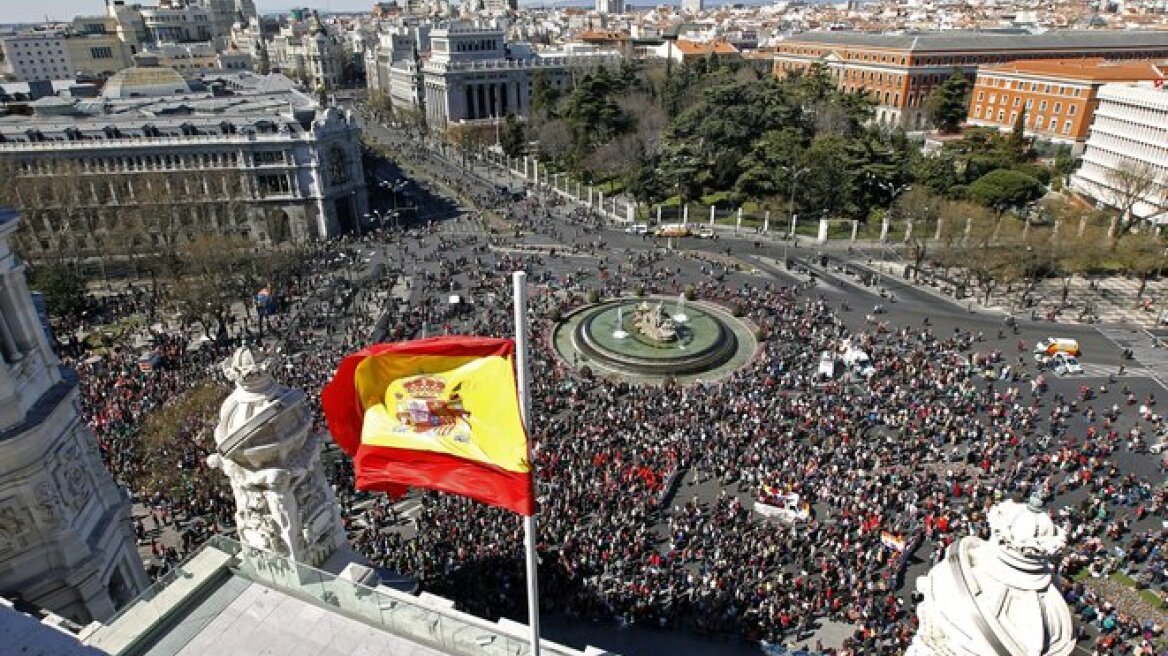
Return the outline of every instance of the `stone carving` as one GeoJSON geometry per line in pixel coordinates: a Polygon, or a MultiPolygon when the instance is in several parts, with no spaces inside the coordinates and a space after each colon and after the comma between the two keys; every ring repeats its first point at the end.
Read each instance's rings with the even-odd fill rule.
{"type": "Polygon", "coordinates": [[[676,340],[678,336],[677,323],[666,313],[663,301],[654,306],[644,300],[635,308],[633,323],[635,328],[643,335],[651,340],[659,342],[671,342],[676,340]]]}
{"type": "Polygon", "coordinates": [[[304,392],[278,385],[268,372],[269,362],[258,359],[252,348],[244,347],[236,351],[222,366],[226,375],[237,387],[223,404],[215,433],[216,453],[208,457],[208,464],[221,470],[228,476],[236,503],[236,520],[240,542],[267,550],[312,566],[321,565],[345,540],[338,507],[319,462],[320,437],[309,433],[313,423],[304,392]]]}
{"type": "Polygon", "coordinates": [[[35,486],[34,491],[37,502],[38,516],[49,528],[58,528],[65,521],[65,511],[60,494],[55,486],[49,481],[45,480],[40,482],[35,486]]]}
{"type": "Polygon", "coordinates": [[[30,522],[26,514],[17,504],[14,500],[10,499],[0,504],[0,554],[18,551],[27,546],[26,536],[30,529],[30,522]]]}

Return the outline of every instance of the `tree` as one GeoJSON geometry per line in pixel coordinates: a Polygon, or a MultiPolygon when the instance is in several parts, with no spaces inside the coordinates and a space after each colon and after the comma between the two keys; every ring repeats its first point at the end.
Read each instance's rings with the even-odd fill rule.
{"type": "Polygon", "coordinates": [[[32,289],[41,292],[44,298],[46,311],[52,317],[78,317],[88,306],[87,292],[85,281],[75,268],[69,267],[63,262],[57,261],[38,266],[32,270],[29,282],[32,289]]]}
{"type": "Polygon", "coordinates": [[[1113,218],[1108,234],[1113,240],[1113,249],[1118,240],[1138,221],[1133,213],[1134,207],[1141,202],[1149,202],[1159,186],[1158,175],[1154,165],[1134,159],[1125,159],[1117,166],[1106,173],[1108,202],[1119,211],[1118,215],[1113,218]]]}
{"type": "Polygon", "coordinates": [[[1042,184],[1034,178],[1021,172],[1005,169],[997,169],[982,176],[969,185],[968,195],[971,200],[1001,212],[1011,207],[1019,208],[1041,196],[1044,190],[1042,184]]]}
{"type": "Polygon", "coordinates": [[[527,141],[525,125],[521,122],[512,114],[508,114],[501,131],[500,145],[504,153],[509,157],[521,157],[526,153],[527,141]]]}
{"type": "Polygon", "coordinates": [[[533,120],[538,122],[550,115],[559,97],[559,90],[551,85],[549,76],[545,70],[541,69],[535,72],[532,77],[532,83],[530,115],[533,120]]]}
{"type": "Polygon", "coordinates": [[[960,68],[955,68],[952,74],[929,94],[926,103],[927,110],[931,121],[942,133],[956,133],[964,119],[965,121],[968,103],[969,82],[960,68]]]}
{"type": "Polygon", "coordinates": [[[1013,125],[1013,129],[1008,138],[1007,145],[1011,155],[1015,161],[1023,161],[1025,157],[1026,147],[1025,129],[1026,119],[1026,109],[1024,105],[1019,112],[1013,125]]]}
{"type": "Polygon", "coordinates": [[[920,271],[928,254],[928,246],[935,233],[937,223],[943,216],[948,216],[946,200],[924,188],[917,187],[909,190],[898,198],[894,206],[897,216],[911,223],[912,229],[907,239],[906,244],[912,261],[914,278],[919,278],[920,271]]]}
{"type": "Polygon", "coordinates": [[[1126,273],[1138,277],[1140,285],[1137,291],[1137,298],[1142,298],[1149,278],[1168,266],[1168,252],[1162,239],[1155,235],[1135,234],[1129,234],[1119,239],[1115,252],[1126,273]]]}

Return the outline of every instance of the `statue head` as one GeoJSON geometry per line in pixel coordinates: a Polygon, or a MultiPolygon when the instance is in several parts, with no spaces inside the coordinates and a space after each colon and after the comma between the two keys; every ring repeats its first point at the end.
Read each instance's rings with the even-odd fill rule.
{"type": "Polygon", "coordinates": [[[244,346],[235,350],[233,354],[221,364],[226,378],[236,384],[237,388],[252,392],[262,391],[274,383],[273,379],[268,371],[269,361],[260,357],[251,346],[244,346]]]}

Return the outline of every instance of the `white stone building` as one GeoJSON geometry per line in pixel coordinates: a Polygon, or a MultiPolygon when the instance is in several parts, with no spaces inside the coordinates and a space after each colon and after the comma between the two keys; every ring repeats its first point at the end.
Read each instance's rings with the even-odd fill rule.
{"type": "Polygon", "coordinates": [[[1168,223],[1168,91],[1151,85],[1108,84],[1099,89],[1099,101],[1079,169],[1071,178],[1070,188],[1105,205],[1116,207],[1133,187],[1126,193],[1118,187],[1114,172],[1118,170],[1146,170],[1156,181],[1132,208],[1133,216],[1162,225],[1168,223]]]}
{"type": "Polygon", "coordinates": [[[20,238],[25,257],[113,257],[119,252],[151,250],[171,239],[209,233],[241,235],[264,243],[303,242],[360,230],[358,222],[368,209],[360,150],[360,129],[352,117],[338,108],[318,108],[314,98],[296,90],[292,82],[281,75],[224,74],[198,82],[195,92],[174,69],[141,67],[124,70],[107,83],[105,97],[76,101],[39,116],[0,117],[0,159],[10,160],[27,182],[12,191],[18,203],[29,210],[20,238]],[[74,183],[54,186],[47,181],[67,167],[74,183]]]}
{"type": "Polygon", "coordinates": [[[15,211],[0,210],[0,442],[0,586],[0,594],[13,595],[80,623],[108,619],[149,584],[138,553],[131,524],[129,496],[116,484],[101,460],[94,434],[80,419],[76,375],[60,366],[30,295],[22,263],[10,249],[9,241],[20,221],[15,211]]]}
{"type": "Polygon", "coordinates": [[[534,52],[525,44],[507,44],[503,29],[464,24],[459,24],[430,31],[430,56],[422,58],[420,66],[409,58],[391,64],[390,75],[391,94],[396,105],[425,110],[428,124],[432,129],[441,129],[453,124],[498,121],[510,114],[526,118],[530,110],[532,83],[537,72],[545,72],[552,87],[568,88],[572,75],[582,75],[602,66],[609,67],[618,65],[621,59],[619,53],[587,47],[553,52],[534,52]]]}
{"type": "Polygon", "coordinates": [[[623,14],[625,11],[625,5],[624,0],[596,0],[595,7],[595,11],[599,14],[623,14]]]}
{"type": "Polygon", "coordinates": [[[306,23],[286,25],[267,45],[272,70],[280,72],[289,77],[300,81],[313,90],[319,87],[330,89],[336,88],[342,81],[346,63],[349,58],[343,43],[337,36],[333,36],[314,14],[306,23]]]}
{"type": "Polygon", "coordinates": [[[40,32],[19,34],[5,37],[0,41],[0,47],[3,51],[5,74],[17,81],[34,81],[63,79],[72,77],[74,70],[66,43],[66,35],[61,32],[40,32]]]}

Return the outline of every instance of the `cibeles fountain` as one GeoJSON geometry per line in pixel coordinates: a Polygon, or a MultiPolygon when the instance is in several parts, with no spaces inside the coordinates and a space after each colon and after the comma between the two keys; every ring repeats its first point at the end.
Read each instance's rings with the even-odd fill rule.
{"type": "Polygon", "coordinates": [[[675,300],[660,297],[642,298],[619,298],[585,307],[571,314],[555,327],[553,341],[557,350],[566,361],[579,366],[587,365],[598,373],[616,375],[635,382],[659,382],[672,377],[716,377],[733,370],[750,359],[757,345],[753,332],[745,323],[713,303],[687,302],[683,295],[675,300]]]}
{"type": "Polygon", "coordinates": [[[1052,560],[1066,544],[1065,532],[1055,525],[1045,510],[1041,497],[1034,496],[1026,503],[1007,501],[998,504],[989,511],[988,520],[991,532],[989,541],[968,535],[949,546],[944,559],[917,580],[917,590],[924,597],[918,606],[919,628],[906,656],[1068,656],[1076,645],[1070,612],[1060,592],[1054,584],[1052,560]]]}
{"type": "Polygon", "coordinates": [[[321,567],[334,555],[349,560],[355,559],[348,546],[337,503],[320,464],[321,438],[311,432],[313,417],[304,392],[279,385],[268,371],[268,361],[259,359],[251,347],[242,347],[223,363],[224,374],[237,386],[222,405],[218,424],[214,430],[215,452],[206,459],[209,465],[223,471],[228,477],[236,503],[235,516],[239,540],[243,545],[262,549],[314,567],[321,567]]]}

